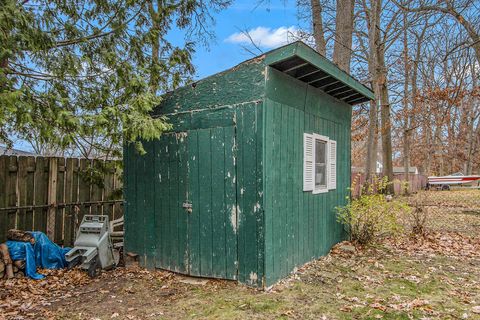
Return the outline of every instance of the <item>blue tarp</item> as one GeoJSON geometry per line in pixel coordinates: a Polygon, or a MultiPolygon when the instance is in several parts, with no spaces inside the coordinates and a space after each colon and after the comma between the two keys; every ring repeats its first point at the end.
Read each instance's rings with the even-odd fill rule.
{"type": "Polygon", "coordinates": [[[30,232],[35,239],[35,243],[33,246],[30,242],[8,241],[6,242],[12,260],[25,260],[25,275],[35,280],[43,279],[44,276],[36,272],[37,267],[47,269],[59,269],[64,268],[68,265],[65,259],[65,255],[69,250],[69,248],[62,248],[48,239],[48,238],[43,232],[30,232]]]}

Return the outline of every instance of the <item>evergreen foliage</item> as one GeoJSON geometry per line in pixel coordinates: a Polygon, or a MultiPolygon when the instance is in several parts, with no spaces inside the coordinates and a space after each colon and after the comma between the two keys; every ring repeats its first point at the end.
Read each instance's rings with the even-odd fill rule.
{"type": "Polygon", "coordinates": [[[82,154],[93,148],[97,153],[120,157],[122,142],[128,143],[157,138],[170,127],[164,118],[150,118],[149,113],[159,102],[161,93],[176,87],[191,76],[194,71],[191,59],[195,44],[189,40],[206,41],[210,38],[209,28],[214,23],[210,11],[223,9],[229,4],[228,0],[193,1],[81,0],[0,0],[0,141],[11,146],[13,137],[66,148],[77,147],[82,154]],[[167,35],[174,28],[184,31],[187,40],[184,45],[179,46],[171,42],[167,35]]]}

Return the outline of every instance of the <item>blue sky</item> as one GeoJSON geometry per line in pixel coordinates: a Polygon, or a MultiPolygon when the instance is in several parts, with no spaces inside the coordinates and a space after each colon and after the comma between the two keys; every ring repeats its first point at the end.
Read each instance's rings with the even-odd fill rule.
{"type": "Polygon", "coordinates": [[[216,38],[208,48],[198,46],[193,61],[197,71],[194,79],[200,79],[210,75],[232,67],[241,62],[254,56],[242,48],[242,44],[248,44],[247,39],[241,34],[240,30],[251,30],[250,34],[255,37],[256,43],[260,43],[262,51],[267,51],[271,49],[285,44],[298,27],[297,14],[295,3],[293,0],[287,1],[277,0],[257,6],[257,0],[249,1],[241,0],[243,1],[236,1],[227,9],[215,15],[216,24],[213,29],[216,38]]]}
{"type": "MultiPolygon", "coordinates": [[[[207,47],[198,45],[192,60],[196,68],[195,81],[232,67],[254,56],[246,51],[242,46],[251,43],[240,31],[249,30],[252,37],[261,48],[265,52],[285,44],[292,39],[291,35],[298,29],[297,12],[294,0],[264,0],[263,4],[258,4],[260,0],[237,0],[229,8],[213,15],[216,23],[212,28],[215,38],[207,47]]],[[[180,46],[184,43],[184,32],[177,30],[173,30],[169,36],[171,42],[180,46]]],[[[23,140],[16,140],[13,147],[24,150],[32,150],[31,146],[23,140]]]]}

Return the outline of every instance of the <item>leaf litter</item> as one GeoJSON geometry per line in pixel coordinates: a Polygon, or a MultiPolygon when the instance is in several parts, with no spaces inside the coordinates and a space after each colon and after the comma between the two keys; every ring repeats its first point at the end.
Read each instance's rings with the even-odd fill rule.
{"type": "MultiPolygon", "coordinates": [[[[443,221],[443,225],[456,224],[455,229],[433,229],[422,236],[408,236],[383,239],[378,245],[367,247],[356,247],[347,241],[334,246],[329,255],[299,267],[290,276],[264,292],[226,281],[210,280],[205,284],[196,285],[173,273],[162,271],[149,271],[136,266],[104,272],[96,279],[91,279],[81,270],[41,270],[47,276],[44,280],[36,281],[24,278],[0,281],[0,319],[172,319],[191,318],[274,319],[278,318],[299,319],[480,319],[480,215],[469,215],[469,219],[464,220],[454,213],[438,215],[443,219],[450,219],[451,215],[455,215],[454,222],[443,221]]],[[[475,210],[475,199],[468,201],[463,200],[468,210],[475,210]]],[[[455,199],[446,199],[446,207],[453,207],[455,199]]]]}

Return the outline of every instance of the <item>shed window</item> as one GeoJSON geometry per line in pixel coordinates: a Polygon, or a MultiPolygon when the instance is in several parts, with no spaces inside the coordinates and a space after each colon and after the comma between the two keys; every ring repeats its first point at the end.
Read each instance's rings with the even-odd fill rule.
{"type": "Polygon", "coordinates": [[[327,192],[332,189],[336,189],[336,141],[331,139],[328,137],[316,134],[310,134],[304,133],[304,191],[311,191],[315,194],[320,193],[327,192]]]}

